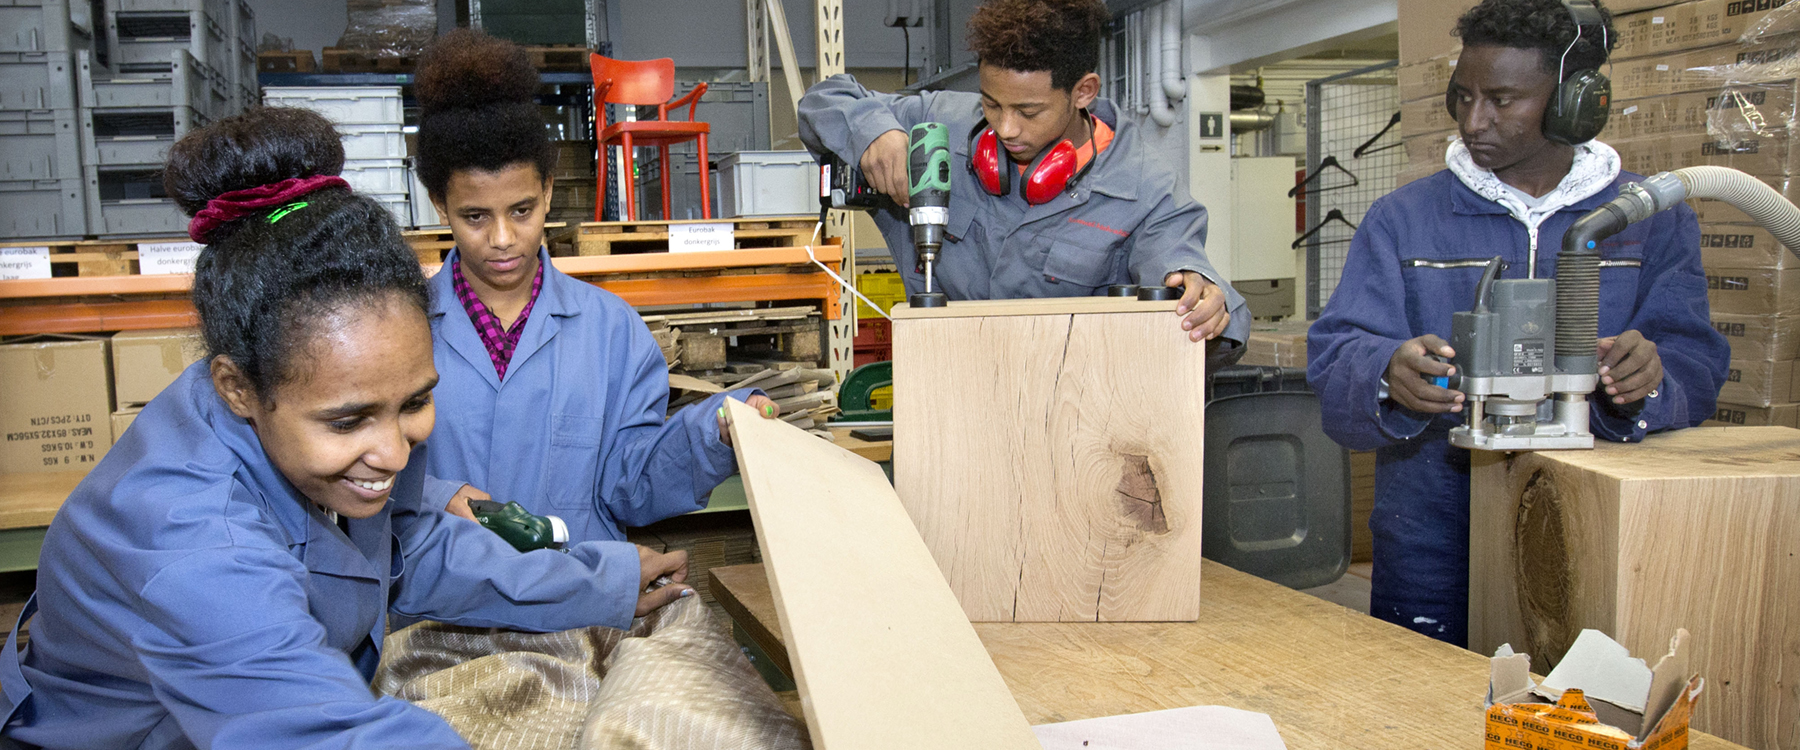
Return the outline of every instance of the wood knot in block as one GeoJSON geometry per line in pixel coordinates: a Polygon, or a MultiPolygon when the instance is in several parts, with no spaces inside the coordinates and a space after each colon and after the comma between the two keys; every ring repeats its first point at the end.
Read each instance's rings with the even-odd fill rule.
{"type": "Polygon", "coordinates": [[[1140,531],[1153,534],[1163,534],[1169,531],[1156,476],[1147,456],[1123,455],[1122,475],[1116,491],[1121,517],[1140,531]]]}
{"type": "Polygon", "coordinates": [[[1533,473],[1520,492],[1515,521],[1514,538],[1517,591],[1522,615],[1528,636],[1527,651],[1551,666],[1558,663],[1574,640],[1571,611],[1574,585],[1567,546],[1562,492],[1553,475],[1539,469],[1533,473]]]}

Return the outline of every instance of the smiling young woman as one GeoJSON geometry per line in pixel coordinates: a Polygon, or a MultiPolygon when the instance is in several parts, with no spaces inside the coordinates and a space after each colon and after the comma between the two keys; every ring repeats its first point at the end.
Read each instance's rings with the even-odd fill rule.
{"type": "Polygon", "coordinates": [[[369,690],[390,613],[471,626],[553,631],[598,625],[617,627],[692,590],[679,584],[641,593],[655,577],[686,578],[685,554],[662,555],[617,542],[578,544],[566,551],[519,553],[491,532],[421,503],[425,447],[436,417],[427,281],[384,207],[350,191],[340,177],[343,149],[329,121],[300,109],[258,109],[191,133],[171,149],[165,180],[168,191],[194,218],[189,234],[206,245],[197,262],[192,294],[208,354],[159,395],[68,499],[47,531],[34,597],[19,620],[31,624],[29,648],[19,649],[16,628],[0,658],[4,737],[41,747],[467,747],[437,714],[369,690]]]}

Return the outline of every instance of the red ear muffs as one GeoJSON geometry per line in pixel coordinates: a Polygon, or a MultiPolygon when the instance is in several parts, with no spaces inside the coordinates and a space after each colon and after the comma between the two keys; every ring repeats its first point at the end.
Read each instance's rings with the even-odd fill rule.
{"type": "Polygon", "coordinates": [[[1009,194],[1011,181],[1009,168],[1003,166],[997,136],[992,129],[982,127],[971,150],[970,170],[982,188],[991,195],[1002,196],[1009,194]]]}
{"type": "Polygon", "coordinates": [[[1077,150],[1067,139],[1059,142],[1042,155],[1025,177],[1023,187],[1024,197],[1029,205],[1040,205],[1051,201],[1065,190],[1077,170],[1077,150]]]}

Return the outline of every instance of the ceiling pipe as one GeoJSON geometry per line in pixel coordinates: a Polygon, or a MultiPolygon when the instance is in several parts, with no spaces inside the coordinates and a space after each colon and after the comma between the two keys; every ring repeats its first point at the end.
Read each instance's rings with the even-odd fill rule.
{"type": "MultiPolygon", "coordinates": [[[[1140,43],[1151,53],[1146,55],[1148,68],[1148,88],[1150,92],[1150,119],[1163,128],[1174,126],[1177,118],[1164,84],[1167,73],[1167,56],[1162,46],[1170,30],[1168,3],[1161,7],[1149,10],[1142,14],[1151,22],[1149,32],[1140,37],[1140,43]]],[[[1174,68],[1179,72],[1179,60],[1174,68]]]]}
{"type": "Polygon", "coordinates": [[[1160,84],[1169,102],[1174,103],[1182,101],[1186,94],[1186,79],[1182,72],[1182,7],[1179,0],[1170,0],[1164,3],[1162,10],[1164,18],[1160,41],[1162,74],[1160,84]]]}

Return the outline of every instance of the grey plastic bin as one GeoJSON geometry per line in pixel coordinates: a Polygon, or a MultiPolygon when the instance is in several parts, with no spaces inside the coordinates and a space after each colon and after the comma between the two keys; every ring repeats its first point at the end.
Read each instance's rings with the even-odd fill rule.
{"type": "Polygon", "coordinates": [[[88,232],[84,184],[80,177],[54,180],[18,181],[0,180],[0,232],[9,239],[70,238],[80,236],[88,232]]]}
{"type": "Polygon", "coordinates": [[[221,18],[205,11],[196,10],[185,12],[142,12],[108,11],[108,36],[113,45],[113,68],[123,73],[167,71],[173,51],[185,50],[210,67],[220,70],[232,62],[236,39],[226,35],[221,18]]]}
{"type": "Polygon", "coordinates": [[[0,110],[49,110],[72,109],[77,106],[74,54],[66,52],[0,52],[0,110]]]}
{"type": "Polygon", "coordinates": [[[72,4],[64,0],[4,0],[0,5],[0,51],[12,52],[21,51],[70,52],[78,50],[92,50],[95,42],[93,31],[95,24],[88,1],[78,0],[72,4]]]}
{"type": "Polygon", "coordinates": [[[0,111],[0,181],[27,181],[81,179],[80,138],[75,110],[0,111]]]}
{"type": "Polygon", "coordinates": [[[1206,451],[1203,487],[1203,556],[1236,569],[1294,588],[1309,588],[1334,582],[1349,568],[1351,540],[1348,452],[1323,433],[1317,395],[1306,387],[1303,369],[1236,366],[1221,369],[1210,377],[1212,392],[1206,411],[1206,451]]]}
{"type": "Polygon", "coordinates": [[[806,150],[793,151],[742,151],[728,155],[718,162],[720,190],[719,202],[722,217],[778,216],[814,213],[818,209],[819,165],[806,150]]]}

